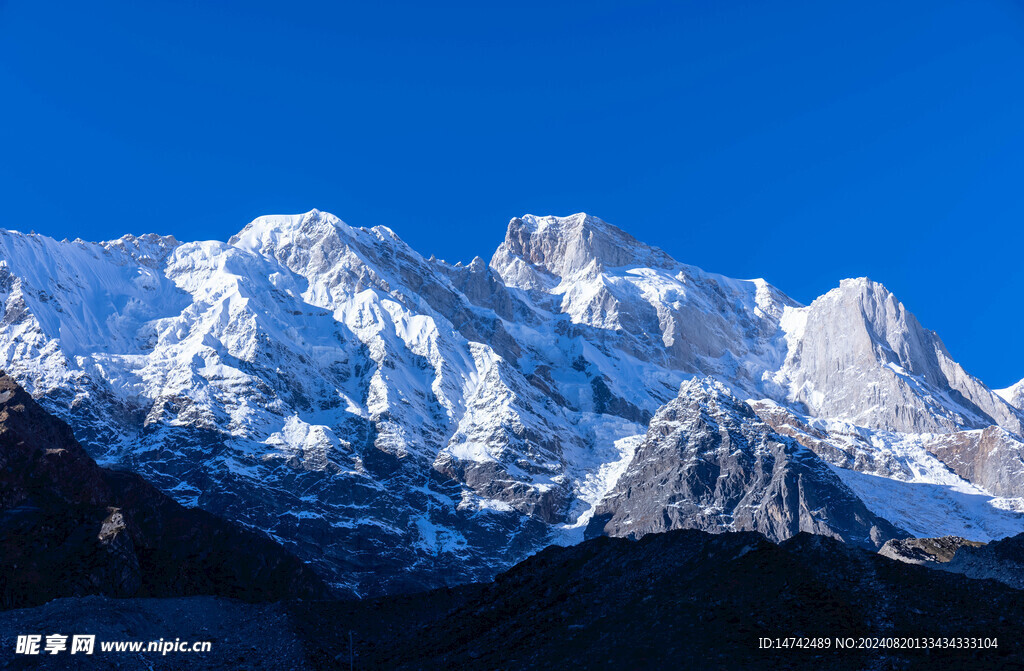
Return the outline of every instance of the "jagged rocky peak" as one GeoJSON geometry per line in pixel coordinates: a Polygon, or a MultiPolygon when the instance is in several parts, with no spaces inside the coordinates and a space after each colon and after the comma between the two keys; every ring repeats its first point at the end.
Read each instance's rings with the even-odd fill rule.
{"type": "Polygon", "coordinates": [[[893,294],[881,284],[864,277],[842,280],[840,286],[814,301],[811,306],[809,318],[822,325],[826,319],[834,331],[829,333],[844,345],[837,353],[841,365],[853,365],[871,362],[891,363],[901,367],[911,374],[920,375],[938,382],[937,371],[933,370],[934,354],[937,340],[932,333],[924,330],[917,320],[893,294]]]}
{"type": "Polygon", "coordinates": [[[936,333],[924,328],[913,314],[884,286],[865,277],[841,281],[840,286],[815,300],[809,307],[795,310],[782,321],[790,344],[783,372],[791,400],[802,404],[813,414],[878,429],[915,432],[945,432],[968,428],[980,428],[997,424],[1019,435],[1022,427],[1020,414],[955,362],[936,333]]]}
{"type": "Polygon", "coordinates": [[[756,415],[751,407],[733,394],[729,387],[718,380],[710,377],[696,377],[681,384],[677,401],[695,411],[716,416],[725,415],[732,418],[741,417],[752,420],[756,419],[756,415]]]}
{"type": "MultiPolygon", "coordinates": [[[[521,216],[488,266],[480,257],[462,266],[426,259],[384,227],[354,228],[320,211],[258,218],[230,240],[180,243],[162,262],[159,250],[176,242],[144,235],[108,243],[59,243],[44,237],[0,232],[0,362],[46,408],[72,425],[91,456],[133,468],[186,503],[270,532],[355,595],[484,579],[540,547],[569,520],[578,521],[604,498],[639,446],[652,413],[673,399],[678,424],[700,420],[706,429],[677,433],[660,419],[639,454],[650,459],[652,484],[631,480],[652,513],[718,530],[758,523],[780,535],[830,524],[851,538],[871,535],[854,504],[828,508],[828,501],[849,501],[821,477],[809,455],[758,429],[746,406],[709,381],[690,383],[676,400],[681,381],[713,375],[743,398],[773,399],[799,442],[812,424],[824,443],[857,458],[832,462],[882,476],[909,473],[924,462],[908,460],[898,437],[875,449],[878,427],[978,428],[969,435],[931,435],[919,453],[1001,496],[1021,453],[1011,420],[1021,415],[955,366],[932,336],[882,287],[866,280],[849,281],[812,306],[799,306],[766,282],[729,279],[675,261],[604,222],[581,213],[570,218],[521,216]],[[656,497],[671,494],[679,504],[688,478],[709,509],[683,510],[656,497]],[[1005,431],[984,430],[1003,409],[1005,431]],[[864,436],[847,442],[838,420],[864,436]],[[681,452],[692,448],[700,461],[689,464],[681,452]]],[[[903,526],[917,516],[846,480],[882,516],[903,526]]],[[[920,536],[969,535],[936,517],[915,530],[920,536]]],[[[636,520],[644,512],[627,500],[608,506],[636,520]]]]}
{"type": "Polygon", "coordinates": [[[521,272],[519,265],[523,263],[560,278],[569,276],[593,264],[610,267],[641,265],[649,267],[670,267],[677,264],[669,255],[657,248],[646,245],[620,229],[596,217],[582,212],[566,217],[525,215],[511,220],[504,240],[493,256],[491,264],[510,284],[521,272]]]}
{"type": "Polygon", "coordinates": [[[723,383],[705,377],[682,383],[678,396],[657,411],[630,464],[609,494],[597,505],[587,529],[587,536],[605,535],[635,537],[682,528],[693,528],[708,531],[757,531],[778,542],[803,531],[835,537],[856,545],[877,549],[888,539],[908,535],[869,510],[817,455],[790,439],[774,433],[746,403],[735,397],[723,383]]]}

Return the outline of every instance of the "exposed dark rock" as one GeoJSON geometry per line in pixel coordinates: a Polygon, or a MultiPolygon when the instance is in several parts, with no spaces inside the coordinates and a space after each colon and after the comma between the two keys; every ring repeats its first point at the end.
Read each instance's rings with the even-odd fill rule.
{"type": "Polygon", "coordinates": [[[743,530],[758,531],[773,540],[784,540],[802,531],[835,537],[856,545],[876,549],[890,539],[907,535],[870,511],[818,456],[789,438],[774,433],[747,404],[732,396],[724,386],[711,380],[696,380],[683,384],[679,396],[657,412],[629,467],[606,498],[598,505],[587,531],[588,538],[600,534],[638,538],[647,534],[682,528],[692,528],[712,531],[743,530]]]}
{"type": "Polygon", "coordinates": [[[1024,590],[1024,533],[988,543],[965,540],[956,536],[936,538],[913,538],[889,541],[878,553],[901,562],[923,565],[940,570],[960,574],[976,580],[996,580],[1012,587],[1024,590]]]}
{"type": "Polygon", "coordinates": [[[894,539],[889,541],[879,550],[879,554],[888,558],[907,563],[923,565],[944,564],[951,561],[960,549],[964,547],[978,547],[986,544],[956,536],[947,536],[936,538],[916,538],[894,539]]]}

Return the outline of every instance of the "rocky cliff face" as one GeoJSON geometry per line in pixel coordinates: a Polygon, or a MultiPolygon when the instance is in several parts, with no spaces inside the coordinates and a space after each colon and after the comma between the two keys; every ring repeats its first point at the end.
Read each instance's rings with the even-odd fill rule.
{"type": "Polygon", "coordinates": [[[336,587],[354,596],[411,590],[487,578],[549,543],[579,541],[596,507],[628,467],[653,415],[692,377],[713,376],[759,410],[772,406],[793,428],[790,436],[823,457],[872,512],[920,535],[979,534],[985,540],[1024,530],[1015,474],[1000,480],[1012,442],[1020,439],[1021,412],[961,370],[931,333],[878,284],[851,280],[805,308],[762,280],[738,281],[688,266],[591,215],[516,218],[489,264],[478,257],[465,266],[422,257],[387,227],[356,228],[316,210],[302,215],[260,217],[227,242],[188,242],[149,234],[96,244],[0,231],[0,364],[46,408],[69,423],[87,451],[104,464],[134,469],[176,499],[267,532],[330,578],[336,587]],[[972,438],[949,448],[949,435],[984,431],[1007,439],[997,451],[972,438]]]}
{"type": "Polygon", "coordinates": [[[683,383],[678,397],[657,412],[632,461],[611,492],[599,503],[587,531],[588,535],[604,534],[633,538],[680,528],[693,528],[708,531],[757,531],[778,542],[804,532],[836,537],[852,544],[876,549],[889,540],[907,534],[872,513],[814,452],[772,431],[748,405],[731,395],[722,384],[706,379],[683,383]]]}
{"type": "Polygon", "coordinates": [[[976,540],[991,540],[1019,533],[1021,501],[1012,491],[999,486],[1013,486],[1012,474],[1019,470],[1014,461],[1021,441],[999,427],[942,434],[916,434],[866,429],[841,420],[826,420],[805,415],[768,400],[750,402],[757,414],[777,432],[794,439],[820,456],[832,466],[834,471],[872,510],[883,511],[887,520],[919,537],[963,536],[976,540]]]}
{"type": "Polygon", "coordinates": [[[35,605],[56,597],[100,594],[119,597],[212,594],[252,600],[322,597],[327,595],[326,585],[301,562],[264,535],[224,522],[204,511],[184,508],[136,475],[99,468],[75,440],[69,427],[47,413],[10,378],[0,375],[0,583],[0,606],[11,608],[35,605]]]}
{"type": "Polygon", "coordinates": [[[858,426],[911,433],[942,432],[999,425],[1019,435],[1023,432],[1020,413],[954,362],[936,334],[923,328],[915,317],[882,285],[863,278],[843,281],[838,288],[815,300],[810,306],[793,310],[782,323],[790,343],[785,364],[775,378],[786,388],[789,401],[801,404],[811,415],[834,419],[845,419],[858,426]]]}
{"type": "Polygon", "coordinates": [[[666,370],[705,374],[720,373],[734,385],[751,392],[762,387],[762,371],[781,365],[778,322],[785,308],[798,304],[762,280],[739,281],[706,272],[671,259],[664,251],[646,245],[600,219],[580,213],[567,218],[527,216],[511,220],[505,240],[492,257],[491,266],[504,283],[536,311],[565,321],[564,334],[584,341],[598,352],[584,354],[611,379],[612,390],[625,390],[632,401],[651,411],[672,397],[680,379],[666,374],[666,370]],[[623,360],[637,359],[646,370],[630,372],[623,360]]]}
{"type": "Polygon", "coordinates": [[[955,432],[937,435],[927,442],[927,449],[963,479],[979,485],[997,496],[1016,498],[1024,496],[1024,442],[1016,435],[999,426],[990,426],[983,429],[955,432]]]}

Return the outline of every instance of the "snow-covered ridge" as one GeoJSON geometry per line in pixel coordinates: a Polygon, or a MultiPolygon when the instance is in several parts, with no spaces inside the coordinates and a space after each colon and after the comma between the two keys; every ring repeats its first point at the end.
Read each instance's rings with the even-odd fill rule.
{"type": "Polygon", "coordinates": [[[624,471],[651,418],[691,378],[711,375],[743,399],[766,400],[803,417],[902,435],[950,436],[934,444],[960,470],[1004,487],[989,467],[1021,437],[1021,413],[953,362],[939,340],[878,283],[854,279],[803,307],[763,280],[734,280],[687,265],[590,215],[515,218],[491,260],[452,265],[423,257],[387,227],[356,228],[316,209],[305,214],[259,217],[226,242],[189,242],[149,234],[97,244],[0,231],[0,365],[71,426],[95,457],[140,471],[180,500],[265,529],[356,594],[483,577],[552,541],[576,536],[624,471]],[[993,425],[1006,434],[971,437],[993,425]]]}
{"type": "Polygon", "coordinates": [[[1016,384],[1004,389],[996,390],[996,393],[1010,404],[1020,410],[1024,411],[1024,379],[1016,384]]]}

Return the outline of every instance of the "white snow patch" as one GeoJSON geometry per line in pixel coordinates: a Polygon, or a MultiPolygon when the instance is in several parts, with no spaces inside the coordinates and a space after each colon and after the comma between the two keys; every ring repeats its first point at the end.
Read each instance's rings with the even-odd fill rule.
{"type": "Polygon", "coordinates": [[[553,543],[561,545],[571,545],[582,541],[584,531],[598,505],[614,487],[633,459],[636,449],[644,439],[645,434],[635,432],[642,426],[619,419],[603,416],[592,416],[599,419],[594,425],[595,441],[593,450],[575,463],[573,471],[573,489],[576,496],[572,510],[569,515],[570,522],[557,526],[553,543]]]}
{"type": "Polygon", "coordinates": [[[836,467],[832,467],[838,476],[858,495],[871,510],[917,537],[934,537],[952,535],[985,542],[1024,532],[1024,515],[1006,508],[1011,505],[1020,506],[1019,500],[998,499],[964,481],[959,485],[940,484],[921,481],[907,482],[836,467]]]}

